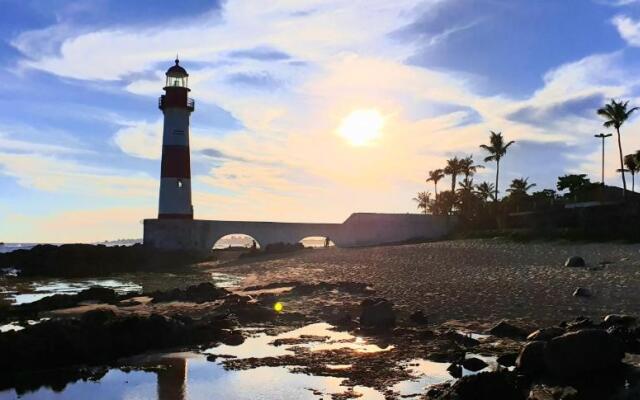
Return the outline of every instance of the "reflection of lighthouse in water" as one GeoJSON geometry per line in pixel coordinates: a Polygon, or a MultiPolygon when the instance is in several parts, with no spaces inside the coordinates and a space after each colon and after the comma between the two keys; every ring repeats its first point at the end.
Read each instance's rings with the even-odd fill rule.
{"type": "Polygon", "coordinates": [[[158,400],[182,400],[186,399],[187,387],[187,369],[188,367],[186,358],[168,358],[162,360],[162,369],[157,370],[157,386],[158,400]]]}

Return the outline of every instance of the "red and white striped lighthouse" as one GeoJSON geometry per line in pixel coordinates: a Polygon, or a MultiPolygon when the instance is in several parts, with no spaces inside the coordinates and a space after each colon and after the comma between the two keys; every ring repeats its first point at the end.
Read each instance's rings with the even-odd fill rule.
{"type": "Polygon", "coordinates": [[[189,133],[189,121],[190,115],[194,110],[194,100],[188,97],[188,74],[184,68],[179,65],[179,61],[176,57],[175,65],[168,69],[166,73],[166,84],[164,88],[165,94],[159,98],[159,107],[164,115],[163,140],[161,168],[161,176],[158,219],[193,219],[193,208],[191,200],[189,133]]]}

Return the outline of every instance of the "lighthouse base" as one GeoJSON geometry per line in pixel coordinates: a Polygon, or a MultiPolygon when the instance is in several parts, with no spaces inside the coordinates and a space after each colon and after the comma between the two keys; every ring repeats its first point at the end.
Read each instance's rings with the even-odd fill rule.
{"type": "Polygon", "coordinates": [[[450,216],[438,216],[415,214],[394,214],[354,213],[342,224],[261,222],[175,219],[148,219],[144,221],[144,243],[157,249],[179,250],[209,251],[221,237],[231,234],[245,234],[254,238],[262,247],[277,243],[296,243],[307,237],[314,236],[328,237],[336,246],[346,247],[369,246],[404,242],[412,240],[432,240],[444,237],[454,229],[458,218],[450,216]]]}

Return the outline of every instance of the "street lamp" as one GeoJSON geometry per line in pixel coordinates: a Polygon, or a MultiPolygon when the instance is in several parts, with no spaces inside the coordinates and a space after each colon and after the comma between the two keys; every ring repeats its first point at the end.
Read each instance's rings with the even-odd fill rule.
{"type": "Polygon", "coordinates": [[[608,134],[600,133],[601,134],[594,135],[594,137],[603,139],[602,140],[602,184],[603,188],[605,184],[604,181],[604,159],[605,151],[604,153],[605,145],[605,138],[612,136],[612,134],[608,134]]]}

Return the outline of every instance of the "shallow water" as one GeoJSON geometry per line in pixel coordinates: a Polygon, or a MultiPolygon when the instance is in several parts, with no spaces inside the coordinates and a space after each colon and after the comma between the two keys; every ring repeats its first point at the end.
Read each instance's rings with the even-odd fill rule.
{"type": "MultiPolygon", "coordinates": [[[[13,304],[22,304],[29,303],[57,294],[67,294],[72,295],[94,286],[110,288],[120,294],[131,293],[138,293],[145,291],[164,290],[168,288],[186,286],[199,283],[206,279],[206,274],[138,273],[117,275],[110,277],[91,279],[38,279],[34,280],[4,273],[0,278],[0,298],[6,299],[13,304]]],[[[233,275],[220,273],[209,273],[209,281],[220,287],[229,288],[238,286],[242,278],[233,275]]]]}
{"type": "MultiPolygon", "coordinates": [[[[102,377],[94,381],[79,381],[68,384],[60,393],[44,387],[20,396],[25,399],[155,399],[207,399],[216,398],[233,400],[320,399],[331,399],[332,394],[350,392],[361,395],[363,399],[384,399],[383,393],[370,387],[356,386],[352,388],[345,386],[345,377],[315,376],[292,372],[291,367],[281,366],[273,367],[263,366],[245,370],[226,370],[223,364],[224,358],[219,358],[214,362],[206,360],[206,354],[226,355],[241,358],[275,357],[294,354],[291,347],[302,346],[314,351],[329,348],[347,348],[362,352],[391,351],[391,346],[383,348],[345,332],[333,331],[331,324],[317,323],[276,335],[270,335],[251,329],[251,335],[239,346],[221,345],[205,350],[205,354],[181,353],[137,357],[126,364],[137,368],[129,373],[117,368],[111,369],[102,377]],[[314,336],[302,343],[276,345],[276,340],[296,339],[310,335],[314,336]]],[[[413,378],[396,384],[390,388],[401,395],[424,393],[426,387],[454,379],[447,372],[448,363],[438,363],[421,359],[409,360],[406,365],[413,378]]],[[[340,371],[348,371],[351,365],[335,363],[329,367],[340,375],[340,371]]],[[[16,398],[17,394],[14,390],[0,392],[0,400],[16,398]]]]}
{"type": "Polygon", "coordinates": [[[35,281],[29,284],[24,290],[28,291],[27,293],[9,290],[7,290],[8,294],[7,299],[15,305],[29,303],[57,294],[67,294],[72,295],[94,286],[109,288],[115,290],[117,293],[122,294],[133,292],[142,292],[142,286],[130,281],[124,281],[113,279],[93,279],[89,280],[55,280],[35,281]]]}

